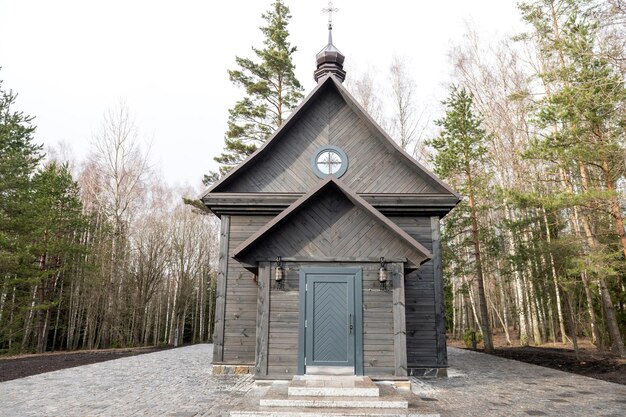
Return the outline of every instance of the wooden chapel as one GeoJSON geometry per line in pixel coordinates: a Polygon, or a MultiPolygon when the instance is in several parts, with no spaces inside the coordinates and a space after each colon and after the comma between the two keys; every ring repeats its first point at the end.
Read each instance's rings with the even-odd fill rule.
{"type": "Polygon", "coordinates": [[[444,375],[447,367],[439,222],[459,201],[457,193],[399,148],[344,88],[344,55],[334,46],[329,33],[329,44],[317,54],[316,87],[265,144],[207,191],[201,201],[221,219],[220,250],[213,365],[227,369],[250,369],[257,379],[290,379],[295,375],[315,374],[366,375],[374,379],[403,379],[410,375],[444,375]]]}

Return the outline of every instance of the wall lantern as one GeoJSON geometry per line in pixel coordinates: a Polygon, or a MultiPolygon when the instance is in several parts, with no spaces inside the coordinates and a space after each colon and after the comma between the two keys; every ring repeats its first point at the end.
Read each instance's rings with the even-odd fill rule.
{"type": "Polygon", "coordinates": [[[389,274],[386,268],[385,269],[385,264],[384,257],[381,257],[380,260],[379,276],[378,279],[382,290],[386,290],[386,286],[388,279],[389,274]]]}
{"type": "Polygon", "coordinates": [[[281,258],[279,255],[277,258],[277,265],[275,271],[275,281],[279,283],[283,281],[284,277],[284,270],[282,266],[281,258]]]}

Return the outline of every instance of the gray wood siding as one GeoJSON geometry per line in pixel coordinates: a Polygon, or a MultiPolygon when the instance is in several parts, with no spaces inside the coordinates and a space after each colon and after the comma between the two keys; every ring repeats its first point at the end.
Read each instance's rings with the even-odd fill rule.
{"type": "Polygon", "coordinates": [[[268,193],[293,192],[306,192],[317,184],[319,180],[312,171],[310,164],[310,158],[319,147],[330,144],[341,147],[348,154],[349,164],[347,172],[340,179],[357,193],[435,193],[450,194],[441,185],[437,184],[425,174],[420,175],[415,166],[398,155],[378,132],[373,131],[346,103],[339,93],[333,88],[328,88],[318,96],[316,101],[310,105],[275,143],[254,162],[245,175],[241,175],[219,190],[223,192],[264,192],[268,193]]]}
{"type": "Polygon", "coordinates": [[[364,368],[364,374],[372,376],[393,376],[395,371],[394,344],[393,295],[392,291],[381,291],[378,279],[379,264],[363,264],[363,320],[364,332],[363,336],[364,368]]]}
{"type": "MultiPolygon", "coordinates": [[[[235,260],[229,257],[224,322],[224,363],[255,364],[255,353],[258,287],[253,274],[245,269],[235,260]]],[[[435,304],[433,267],[430,261],[423,264],[418,271],[408,274],[405,278],[407,363],[409,367],[446,365],[437,361],[442,337],[438,337],[435,319],[435,304]]],[[[377,279],[378,264],[362,264],[363,272],[364,365],[366,374],[375,376],[394,375],[393,334],[392,293],[380,291],[377,279]]],[[[271,266],[271,275],[268,374],[276,377],[295,374],[297,370],[298,326],[298,294],[299,266],[290,264],[286,272],[285,289],[277,291],[273,280],[275,263],[271,266]]],[[[242,242],[270,220],[272,216],[231,216],[229,253],[242,242]]],[[[430,218],[389,217],[400,227],[430,250],[432,246],[430,218]]],[[[328,266],[328,264],[316,263],[309,266],[328,266]]],[[[269,258],[274,257],[277,253],[271,252],[269,258]]],[[[354,266],[358,264],[349,263],[344,266],[354,266]]]]}
{"type": "Polygon", "coordinates": [[[288,378],[297,373],[299,297],[299,273],[301,266],[361,267],[363,271],[363,354],[365,375],[378,376],[394,376],[394,360],[392,295],[392,291],[381,291],[378,282],[378,264],[338,263],[309,263],[303,264],[285,263],[285,278],[283,289],[278,289],[274,279],[275,263],[271,263],[271,279],[269,329],[268,378],[288,378]]]}
{"type": "Polygon", "coordinates": [[[398,237],[396,233],[383,225],[369,213],[353,204],[347,197],[337,190],[330,190],[289,218],[269,235],[253,245],[247,252],[246,260],[251,263],[256,259],[274,259],[278,256],[285,258],[318,258],[323,257],[346,258],[372,258],[377,259],[382,256],[389,258],[407,258],[418,264],[423,258],[414,248],[398,237]]]}
{"type": "Polygon", "coordinates": [[[229,252],[226,287],[223,346],[223,362],[233,364],[255,364],[257,306],[258,288],[253,274],[242,267],[240,263],[233,259],[230,255],[237,246],[273,218],[273,216],[233,216],[230,221],[229,252]]]}
{"type": "MultiPolygon", "coordinates": [[[[436,322],[435,287],[433,263],[429,261],[420,266],[419,270],[406,275],[405,286],[407,346],[407,361],[409,367],[432,367],[445,365],[438,356],[439,349],[445,349],[445,338],[438,337],[436,322]]],[[[430,217],[390,217],[396,224],[431,251],[433,247],[430,217]]]]}
{"type": "Polygon", "coordinates": [[[269,329],[268,368],[268,375],[278,378],[290,378],[297,373],[298,357],[299,289],[299,266],[288,263],[284,264],[285,270],[284,289],[278,289],[275,280],[275,263],[271,263],[271,275],[269,329]]]}

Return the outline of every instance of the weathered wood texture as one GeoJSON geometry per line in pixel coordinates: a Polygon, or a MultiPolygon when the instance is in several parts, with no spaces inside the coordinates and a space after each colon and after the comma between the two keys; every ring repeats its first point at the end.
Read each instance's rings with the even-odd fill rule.
{"type": "Polygon", "coordinates": [[[393,263],[388,268],[390,271],[393,287],[393,326],[394,336],[393,335],[395,376],[407,376],[407,355],[406,332],[405,309],[405,302],[404,279],[403,265],[399,263],[393,263]]]}
{"type": "MultiPolygon", "coordinates": [[[[211,192],[203,198],[204,203],[218,216],[232,214],[268,214],[277,215],[301,197],[303,193],[231,193],[211,192]]],[[[455,195],[439,194],[360,194],[359,196],[374,207],[384,215],[423,216],[444,216],[457,204],[458,199],[455,195]]]]}
{"type": "Polygon", "coordinates": [[[214,348],[213,353],[213,363],[223,362],[224,323],[226,292],[228,270],[230,223],[230,216],[222,216],[220,230],[220,238],[217,282],[216,295],[216,306],[215,315],[216,319],[214,328],[213,339],[214,348]]]}
{"type": "MultiPolygon", "coordinates": [[[[228,258],[224,322],[223,363],[255,365],[256,333],[258,287],[254,275],[242,267],[240,263],[230,257],[228,258]]],[[[230,216],[229,254],[241,243],[270,220],[273,216],[230,216]]]]}
{"type": "Polygon", "coordinates": [[[417,265],[426,257],[404,240],[399,238],[397,233],[385,226],[369,212],[353,204],[340,190],[330,188],[301,209],[285,219],[283,223],[271,230],[267,236],[261,238],[245,250],[242,256],[250,264],[254,264],[257,259],[270,259],[279,256],[286,258],[309,257],[346,257],[365,258],[370,257],[407,258],[417,265]]]}
{"type": "Polygon", "coordinates": [[[415,166],[392,149],[381,134],[374,130],[349,107],[336,89],[330,86],[317,95],[316,101],[311,103],[299,116],[296,123],[289,124],[286,131],[270,145],[271,151],[262,153],[246,170],[255,174],[238,175],[219,189],[220,192],[265,192],[269,193],[292,192],[305,192],[314,187],[319,180],[315,175],[310,165],[310,157],[321,146],[331,144],[341,147],[348,154],[349,164],[347,172],[340,179],[357,193],[434,193],[451,194],[425,174],[420,175],[415,166]]]}
{"type": "MultiPolygon", "coordinates": [[[[426,367],[447,366],[447,361],[441,354],[441,349],[445,350],[445,327],[437,324],[437,311],[443,311],[442,297],[437,301],[435,294],[435,285],[442,285],[440,276],[436,277],[440,282],[435,282],[434,264],[432,260],[421,265],[419,270],[406,275],[405,284],[407,347],[407,361],[409,367],[426,367]]],[[[430,217],[389,217],[393,221],[415,239],[433,252],[433,235],[430,217]]]]}
{"type": "Polygon", "coordinates": [[[447,366],[446,331],[445,329],[444,290],[442,264],[441,239],[440,228],[440,220],[438,216],[431,216],[432,242],[432,246],[433,259],[432,257],[435,298],[435,316],[437,336],[437,364],[441,366],[447,366]]]}
{"type": "Polygon", "coordinates": [[[391,342],[394,336],[393,331],[392,291],[381,291],[378,281],[378,264],[336,263],[331,265],[324,263],[285,263],[285,279],[281,289],[273,280],[275,263],[271,263],[271,278],[270,303],[268,373],[268,378],[289,378],[297,372],[299,295],[299,272],[301,267],[327,266],[338,267],[361,267],[363,271],[363,348],[364,374],[374,376],[393,376],[395,367],[393,346],[391,342]]]}
{"type": "Polygon", "coordinates": [[[258,270],[258,279],[257,277],[258,289],[257,318],[256,329],[256,342],[255,365],[255,374],[259,376],[267,376],[268,370],[267,368],[268,364],[269,324],[270,302],[269,296],[270,290],[270,269],[269,262],[260,262],[258,270]]]}
{"type": "MultiPolygon", "coordinates": [[[[433,264],[430,260],[422,265],[419,270],[405,276],[407,366],[413,367],[446,366],[446,357],[440,353],[445,347],[445,334],[442,326],[437,326],[436,318],[438,309],[442,312],[443,307],[435,297],[435,282],[433,264]]],[[[228,273],[224,323],[223,363],[255,364],[258,287],[253,275],[233,259],[228,259],[228,273]]],[[[377,263],[364,264],[363,283],[364,361],[366,375],[393,375],[395,370],[393,346],[390,342],[393,338],[392,292],[380,292],[377,280],[377,263]]],[[[283,290],[278,291],[273,287],[270,296],[271,309],[268,351],[268,375],[280,376],[295,374],[297,369],[298,301],[298,265],[291,265],[288,270],[283,290]]],[[[268,216],[231,216],[229,247],[231,251],[272,218],[268,216]]],[[[430,218],[393,217],[391,220],[430,250],[434,249],[430,218]]],[[[276,286],[273,278],[275,264],[271,269],[271,285],[276,286]]],[[[322,263],[308,263],[312,266],[329,266],[322,263]]],[[[276,253],[271,253],[268,259],[274,257],[276,253]]],[[[219,309],[216,313],[219,320],[219,309]]]]}

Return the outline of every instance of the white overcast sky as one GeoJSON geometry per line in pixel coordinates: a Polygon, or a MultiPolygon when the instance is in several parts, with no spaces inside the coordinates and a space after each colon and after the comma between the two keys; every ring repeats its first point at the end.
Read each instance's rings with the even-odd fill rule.
{"type": "MultiPolygon", "coordinates": [[[[36,117],[36,140],[46,146],[67,142],[78,160],[83,159],[106,111],[123,99],[134,115],[142,137],[152,140],[151,158],[170,184],[198,186],[203,173],[217,168],[212,158],[221,152],[226,127],[227,111],[242,94],[228,80],[227,69],[234,69],[234,55],[253,57],[251,46],[262,46],[261,16],[273,0],[228,0],[223,2],[194,0],[0,0],[0,78],[5,89],[9,88],[19,94],[16,108],[36,117]]],[[[340,10],[334,16],[334,43],[346,56],[346,67],[362,69],[372,66],[384,73],[394,54],[408,57],[421,101],[436,108],[445,95],[445,86],[450,80],[449,49],[462,39],[466,22],[470,22],[489,39],[517,33],[522,28],[515,0],[465,0],[405,1],[335,0],[333,5],[340,10]]],[[[328,3],[322,0],[285,0],[293,16],[290,24],[291,42],[299,48],[295,56],[296,74],[308,93],[314,86],[313,75],[315,54],[327,43],[326,16],[321,11],[328,3]]]]}

